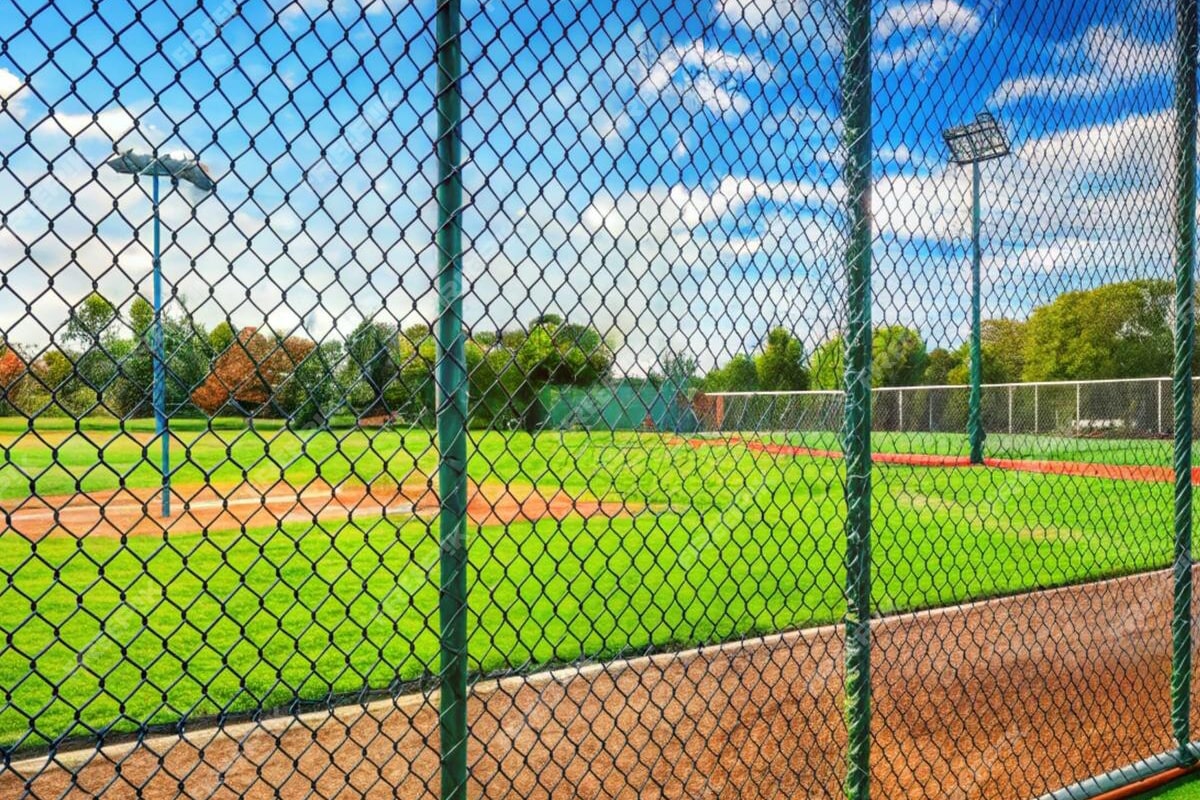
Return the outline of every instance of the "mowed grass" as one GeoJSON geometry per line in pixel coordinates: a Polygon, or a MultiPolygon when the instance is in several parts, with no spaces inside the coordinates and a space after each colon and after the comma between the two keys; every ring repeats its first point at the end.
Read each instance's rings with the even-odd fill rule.
{"type": "MultiPolygon", "coordinates": [[[[175,420],[171,432],[171,481],[180,490],[208,485],[230,485],[245,481],[264,488],[283,483],[299,488],[319,479],[331,484],[396,484],[430,475],[436,470],[437,458],[429,431],[340,429],[291,431],[271,424],[252,429],[230,425],[209,429],[195,420],[175,420]]],[[[152,421],[138,420],[119,427],[115,421],[94,422],[78,430],[50,423],[32,431],[15,425],[12,420],[0,420],[0,500],[22,499],[31,495],[53,496],[127,488],[152,488],[161,484],[159,439],[154,434],[152,421]]]]}
{"type": "Polygon", "coordinates": [[[1200,778],[1194,777],[1189,777],[1173,783],[1160,789],[1138,795],[1138,800],[1200,800],[1200,778]]]}
{"type": "MultiPolygon", "coordinates": [[[[8,641],[0,651],[0,743],[22,749],[44,747],[52,740],[265,708],[392,686],[437,673],[437,522],[405,518],[155,537],[28,540],[0,533],[0,622],[8,641]]],[[[473,436],[470,477],[626,502],[634,513],[617,518],[549,520],[470,529],[470,658],[476,673],[527,669],[584,658],[597,659],[837,621],[842,614],[844,512],[839,461],[760,454],[738,446],[692,447],[655,434],[485,434],[473,436]]],[[[1165,566],[1171,555],[1171,487],[1167,484],[1123,482],[986,469],[937,469],[879,466],[874,485],[874,600],[877,612],[888,613],[1165,566]]],[[[378,458],[398,481],[415,469],[430,474],[436,461],[426,433],[354,432],[361,440],[324,433],[341,444],[327,444],[353,469],[361,459],[378,458]]],[[[288,481],[320,467],[314,458],[284,468],[288,481]]],[[[267,434],[259,444],[245,443],[239,459],[271,448],[267,434]]]]}
{"type": "MultiPolygon", "coordinates": [[[[1173,458],[1173,442],[1168,438],[1144,439],[1086,438],[1057,435],[1010,434],[999,432],[989,432],[985,442],[985,457],[1030,460],[1051,460],[1122,465],[1137,465],[1170,466],[1173,458]]],[[[874,431],[872,435],[872,450],[881,453],[916,453],[967,457],[969,453],[969,442],[964,434],[944,432],[929,433],[874,431]]],[[[839,433],[825,431],[757,434],[752,437],[760,440],[824,450],[840,451],[842,446],[839,433]]]]}

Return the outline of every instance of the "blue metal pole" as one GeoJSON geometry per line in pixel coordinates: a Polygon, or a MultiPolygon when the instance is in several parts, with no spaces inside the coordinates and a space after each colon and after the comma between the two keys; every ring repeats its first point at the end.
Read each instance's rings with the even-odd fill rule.
{"type": "Polygon", "coordinates": [[[156,421],[156,434],[161,444],[161,475],[162,479],[161,508],[163,517],[170,517],[170,490],[169,439],[166,414],[165,359],[165,346],[162,319],[162,283],[160,253],[159,176],[156,172],[152,177],[153,231],[153,299],[154,311],[153,354],[153,402],[156,421]]]}

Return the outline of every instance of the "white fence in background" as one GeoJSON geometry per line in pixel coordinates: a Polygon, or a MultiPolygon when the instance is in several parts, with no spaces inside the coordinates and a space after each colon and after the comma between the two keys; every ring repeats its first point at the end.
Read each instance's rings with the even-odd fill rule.
{"type": "MultiPolygon", "coordinates": [[[[982,385],[982,411],[986,431],[999,433],[1092,436],[1156,437],[1173,435],[1173,408],[1170,377],[1154,378],[987,384],[982,385]]],[[[843,392],[821,390],[794,392],[734,392],[704,393],[695,405],[701,431],[838,431],[841,423],[844,403],[843,392]]],[[[872,391],[872,424],[875,431],[900,432],[962,432],[967,428],[968,388],[965,384],[877,388],[872,391]]]]}

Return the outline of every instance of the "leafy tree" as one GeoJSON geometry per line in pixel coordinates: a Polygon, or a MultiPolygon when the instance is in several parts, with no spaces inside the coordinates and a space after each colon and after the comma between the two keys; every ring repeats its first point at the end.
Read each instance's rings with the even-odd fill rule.
{"type": "Polygon", "coordinates": [[[884,387],[917,385],[921,381],[928,361],[927,351],[923,339],[917,331],[902,325],[890,325],[876,328],[873,333],[872,385],[884,387]]]}
{"type": "Polygon", "coordinates": [[[758,389],[770,391],[790,391],[807,389],[809,385],[809,374],[805,362],[805,354],[803,344],[799,339],[783,328],[777,328],[769,332],[764,349],[754,360],[758,389]]]}
{"type": "Polygon", "coordinates": [[[72,309],[67,323],[64,340],[71,348],[64,353],[73,364],[73,379],[66,388],[72,397],[73,413],[81,413],[93,410],[103,403],[105,393],[111,390],[118,371],[119,358],[125,349],[115,345],[120,321],[117,309],[106,297],[94,291],[72,309]]]}
{"type": "Polygon", "coordinates": [[[599,332],[590,326],[556,322],[549,315],[534,323],[515,349],[516,360],[533,386],[540,387],[551,384],[577,386],[589,386],[607,377],[613,362],[613,353],[599,332]]]}
{"type": "Polygon", "coordinates": [[[211,416],[230,407],[244,414],[268,413],[285,416],[285,412],[276,401],[276,392],[293,374],[315,348],[315,343],[303,337],[295,336],[285,338],[262,334],[252,326],[241,330],[233,343],[214,363],[213,369],[206,380],[191,394],[193,402],[211,416]]]}
{"type": "MultiPolygon", "coordinates": [[[[516,365],[512,354],[500,348],[490,348],[468,338],[464,346],[468,383],[469,415],[478,422],[488,425],[501,420],[508,421],[519,418],[532,398],[524,374],[516,365]]],[[[431,422],[436,412],[436,388],[437,342],[427,330],[423,338],[414,340],[405,335],[400,336],[402,365],[399,383],[407,394],[408,402],[400,411],[407,416],[431,422]]]]}
{"type": "Polygon", "coordinates": [[[0,344],[0,412],[8,414],[13,413],[25,413],[25,396],[31,388],[29,377],[29,367],[14,347],[0,344]]]}
{"type": "Polygon", "coordinates": [[[844,388],[844,340],[841,335],[836,335],[814,349],[810,362],[811,382],[814,388],[824,390],[839,390],[844,388]]]}
{"type": "MultiPolygon", "coordinates": [[[[917,331],[902,325],[891,325],[875,328],[872,338],[872,386],[876,387],[917,385],[921,382],[928,362],[928,356],[924,342],[917,331]]],[[[810,363],[813,386],[819,389],[842,389],[844,385],[844,339],[839,333],[815,349],[810,363]]]]}
{"type": "MultiPolygon", "coordinates": [[[[401,363],[396,356],[399,343],[395,325],[368,319],[362,321],[351,333],[346,342],[343,380],[351,407],[358,416],[373,416],[390,414],[397,410],[388,404],[388,394],[396,392],[401,363]]],[[[428,336],[428,329],[424,329],[424,335],[428,336]]]]}
{"type": "Polygon", "coordinates": [[[92,292],[71,310],[67,325],[65,338],[67,342],[87,349],[102,343],[110,336],[119,317],[116,307],[106,298],[97,292],[92,292]]]}
{"type": "Polygon", "coordinates": [[[44,352],[34,365],[34,372],[40,381],[53,396],[63,404],[64,408],[68,407],[67,398],[73,391],[75,380],[74,364],[62,350],[51,348],[44,352]]]}
{"type": "Polygon", "coordinates": [[[39,354],[29,365],[28,386],[23,396],[28,408],[52,415],[64,414],[73,415],[78,410],[86,407],[86,399],[82,400],[75,395],[81,388],[74,371],[74,363],[61,349],[51,347],[39,354]]]}
{"type": "Polygon", "coordinates": [[[682,390],[695,388],[697,381],[696,377],[698,369],[697,361],[693,356],[669,349],[660,357],[657,373],[648,376],[652,383],[669,383],[682,390]]]}
{"type": "MultiPolygon", "coordinates": [[[[466,332],[465,353],[469,385],[470,417],[475,424],[508,425],[518,422],[531,431],[539,425],[543,414],[541,392],[549,385],[589,386],[605,378],[610,372],[614,357],[611,348],[593,327],[563,322],[555,315],[546,315],[533,322],[528,329],[484,335],[482,339],[472,338],[466,332]]],[[[397,404],[392,409],[410,417],[431,420],[435,410],[436,388],[435,372],[438,362],[437,342],[427,326],[413,326],[398,336],[394,361],[399,367],[397,404]]]]}
{"type": "MultiPolygon", "coordinates": [[[[155,334],[153,308],[147,300],[139,296],[131,303],[129,316],[134,335],[132,339],[111,340],[108,350],[116,356],[119,372],[106,397],[106,405],[118,416],[145,415],[153,413],[153,383],[155,334]]],[[[173,415],[189,405],[192,391],[201,385],[209,373],[214,355],[210,335],[194,321],[186,305],[181,302],[176,313],[164,308],[161,316],[165,370],[166,412],[173,415]]]]}
{"type": "MultiPolygon", "coordinates": [[[[1007,319],[991,319],[981,321],[981,377],[984,383],[1003,383],[1020,381],[1024,370],[1025,323],[1007,319]]],[[[968,384],[970,377],[970,351],[968,342],[960,346],[955,356],[957,362],[947,375],[947,383],[968,384]]]]}
{"type": "Polygon", "coordinates": [[[227,320],[223,320],[214,327],[208,336],[210,349],[214,357],[219,357],[234,341],[236,337],[236,333],[231,323],[227,320]]]}
{"type": "Polygon", "coordinates": [[[759,389],[758,372],[754,359],[748,354],[739,354],[734,356],[722,367],[715,368],[706,375],[703,382],[703,390],[710,392],[747,391],[755,391],[759,389]]]}
{"type": "Polygon", "coordinates": [[[283,380],[274,392],[273,405],[294,427],[324,426],[343,404],[344,399],[340,385],[334,377],[344,354],[343,345],[335,340],[318,344],[297,363],[294,369],[283,380]]]}
{"type": "Polygon", "coordinates": [[[1173,365],[1171,327],[1174,291],[1170,281],[1143,279],[1105,285],[1089,290],[1064,293],[1049,304],[1035,308],[1027,322],[1022,377],[1030,381],[1143,377],[1167,374],[1173,365]]]}
{"type": "Polygon", "coordinates": [[[945,385],[952,382],[949,377],[962,362],[961,353],[958,351],[952,352],[944,348],[939,347],[930,352],[923,380],[924,385],[945,385]]]}
{"type": "Polygon", "coordinates": [[[133,301],[130,308],[130,325],[136,335],[140,336],[148,332],[153,324],[154,314],[152,305],[145,298],[138,296],[133,301]]]}

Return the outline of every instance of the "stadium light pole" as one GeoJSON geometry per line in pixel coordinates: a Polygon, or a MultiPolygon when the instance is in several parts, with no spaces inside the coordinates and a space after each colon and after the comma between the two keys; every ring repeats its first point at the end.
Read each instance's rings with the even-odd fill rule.
{"type": "Polygon", "coordinates": [[[1005,133],[997,120],[987,111],[978,114],[973,122],[947,129],[942,135],[951,153],[951,162],[960,165],[972,165],[972,279],[968,434],[970,446],[970,464],[983,464],[985,432],[982,419],[981,400],[982,365],[981,344],[981,253],[980,163],[1009,155],[1011,149],[1005,133]]]}
{"type": "Polygon", "coordinates": [[[162,282],[160,250],[159,178],[168,177],[172,182],[185,181],[206,192],[215,191],[215,183],[206,167],[196,159],[170,155],[160,156],[154,153],[129,149],[108,160],[106,164],[117,173],[152,177],[153,246],[152,251],[153,291],[153,331],[152,335],[153,379],[152,401],[156,422],[156,436],[161,442],[161,459],[160,466],[162,482],[161,507],[163,517],[170,517],[170,461],[169,434],[167,426],[165,373],[166,369],[165,346],[162,318],[162,282]]]}

